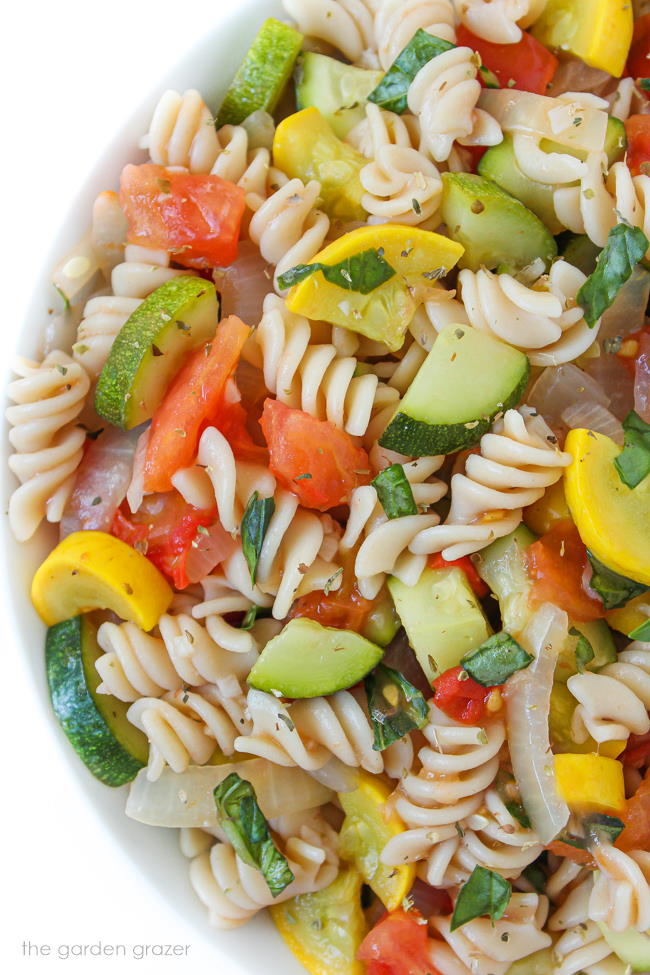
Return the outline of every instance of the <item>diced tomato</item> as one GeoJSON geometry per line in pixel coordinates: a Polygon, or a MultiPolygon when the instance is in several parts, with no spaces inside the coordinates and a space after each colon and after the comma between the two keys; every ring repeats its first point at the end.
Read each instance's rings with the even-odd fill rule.
{"type": "Polygon", "coordinates": [[[281,485],[298,496],[300,503],[306,507],[324,511],[348,501],[353,488],[370,481],[370,461],[364,449],[356,445],[351,436],[328,421],[321,420],[299,410],[291,408],[276,400],[266,399],[262,413],[261,424],[270,452],[270,468],[281,485]]]}
{"type": "Polygon", "coordinates": [[[477,597],[482,598],[488,595],[490,591],[489,586],[482,580],[469,556],[465,556],[455,560],[448,561],[443,558],[442,553],[437,553],[430,556],[428,560],[429,567],[433,569],[437,569],[453,567],[458,567],[465,573],[468,583],[477,597]]]}
{"type": "Polygon", "coordinates": [[[617,839],[615,845],[619,848],[625,850],[639,849],[646,850],[650,848],[650,769],[633,796],[628,800],[625,812],[620,817],[625,824],[625,828],[617,839]]]}
{"type": "Polygon", "coordinates": [[[438,708],[451,718],[461,723],[471,725],[481,721],[488,715],[487,702],[493,692],[493,688],[483,686],[473,680],[460,665],[447,670],[434,680],[432,684],[434,691],[434,702],[438,708]]]}
{"type": "Polygon", "coordinates": [[[627,61],[627,73],[636,79],[650,77],[650,14],[646,14],[635,19],[633,38],[627,61]]]}
{"type": "MultiPolygon", "coordinates": [[[[650,116],[638,114],[629,116],[625,123],[625,127],[628,143],[626,158],[627,164],[631,171],[633,176],[642,175],[650,175],[650,116]]],[[[647,68],[650,72],[650,61],[647,68]]]]}
{"type": "Polygon", "coordinates": [[[222,400],[216,409],[216,415],[211,420],[228,441],[233,451],[234,456],[239,460],[268,466],[269,458],[268,451],[265,447],[255,443],[247,427],[247,415],[246,411],[240,402],[229,403],[222,400]]]}
{"type": "Polygon", "coordinates": [[[587,867],[592,869],[596,868],[596,863],[591,853],[587,850],[572,845],[561,840],[553,840],[545,849],[559,857],[587,867]]]}
{"type": "MultiPolygon", "coordinates": [[[[186,503],[177,492],[173,491],[165,494],[151,495],[145,497],[140,508],[135,514],[131,514],[124,504],[116,513],[111,528],[111,533],[144,554],[180,590],[189,584],[186,572],[186,562],[193,543],[199,545],[201,538],[198,528],[212,525],[216,515],[216,508],[198,509],[186,503]]],[[[227,545],[228,535],[224,531],[224,557],[232,547],[227,545]]]]}
{"type": "Polygon", "coordinates": [[[579,622],[593,620],[604,617],[604,608],[601,601],[591,596],[584,587],[583,580],[588,563],[585,547],[573,522],[567,519],[559,522],[527,549],[526,556],[529,575],[534,580],[531,593],[531,602],[537,606],[547,601],[565,610],[572,619],[579,622]]]}
{"type": "Polygon", "coordinates": [[[304,617],[317,621],[323,626],[332,627],[359,632],[373,607],[373,602],[362,597],[355,585],[350,592],[341,589],[326,595],[321,591],[316,591],[300,597],[294,604],[290,614],[290,618],[304,617]]]}
{"type": "Polygon", "coordinates": [[[628,740],[625,750],[620,757],[623,764],[639,769],[650,764],[650,731],[643,735],[637,735],[631,734],[628,740]]]}
{"type": "Polygon", "coordinates": [[[128,165],[122,170],[120,202],[128,221],[128,243],[170,251],[177,264],[192,268],[208,268],[228,265],[236,259],[240,227],[245,208],[245,194],[243,189],[215,175],[177,172],[150,163],[141,165],[128,165]]]}
{"type": "Polygon", "coordinates": [[[357,959],[365,963],[366,975],[438,975],[429,959],[427,925],[425,919],[414,911],[407,912],[400,910],[384,916],[366,936],[357,952],[357,959]]]}
{"type": "Polygon", "coordinates": [[[202,425],[209,418],[217,424],[218,409],[223,400],[224,389],[228,379],[234,372],[243,346],[250,332],[250,328],[233,315],[219,323],[214,338],[192,355],[175,378],[153,416],[144,467],[144,489],[149,492],[163,492],[171,489],[171,478],[176,471],[191,464],[195,456],[202,425]]]}
{"type": "MultiPolygon", "coordinates": [[[[539,94],[545,94],[552,80],[559,63],[557,58],[531,34],[524,31],[521,40],[514,44],[496,44],[476,36],[461,25],[457,30],[457,45],[467,46],[478,52],[484,65],[495,74],[502,88],[515,88],[539,94]]],[[[484,83],[479,72],[479,80],[484,83]]]]}

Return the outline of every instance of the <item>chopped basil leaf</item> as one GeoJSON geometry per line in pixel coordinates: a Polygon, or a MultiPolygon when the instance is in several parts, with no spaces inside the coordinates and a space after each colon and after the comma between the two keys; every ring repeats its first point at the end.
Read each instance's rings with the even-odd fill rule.
{"type": "Polygon", "coordinates": [[[401,114],[407,110],[407,95],[410,84],[421,69],[434,57],[455,47],[455,45],[438,37],[434,36],[419,28],[412,38],[390,67],[379,84],[369,95],[367,99],[386,110],[401,114]]]}
{"type": "Polygon", "coordinates": [[[240,625],[240,629],[245,630],[250,630],[254,624],[260,611],[260,607],[254,604],[252,604],[246,613],[240,625]]]}
{"type": "Polygon", "coordinates": [[[381,663],[365,678],[365,683],[369,712],[374,734],[373,750],[381,751],[413,730],[423,727],[428,720],[429,710],[423,695],[399,672],[381,663]]]}
{"type": "Polygon", "coordinates": [[[255,791],[251,783],[243,779],[236,773],[231,773],[213,791],[218,820],[228,839],[243,862],[260,870],[273,897],[278,896],[295,879],[287,861],[274,844],[267,822],[258,805],[255,791]]]}
{"type": "Polygon", "coordinates": [[[534,658],[526,651],[506,632],[503,631],[492,636],[475,650],[468,653],[461,660],[461,665],[477,683],[487,687],[503,685],[510,676],[517,671],[526,668],[534,658]]]}
{"type": "Polygon", "coordinates": [[[575,627],[571,627],[569,631],[570,635],[577,637],[577,643],[575,649],[575,660],[578,673],[584,673],[587,665],[594,659],[595,654],[592,646],[588,639],[575,627]]]}
{"type": "Polygon", "coordinates": [[[650,426],[633,410],[628,413],[623,422],[624,436],[624,449],[613,461],[621,480],[627,487],[633,489],[650,474],[650,426]]]}
{"type": "MultiPolygon", "coordinates": [[[[499,89],[500,87],[499,81],[497,77],[490,69],[483,65],[479,66],[479,72],[486,87],[492,89],[499,89]]],[[[508,87],[513,87],[516,83],[511,78],[512,84],[508,82],[508,87]]]]}
{"type": "Polygon", "coordinates": [[[650,641],[650,619],[641,624],[631,631],[628,635],[630,639],[646,642],[650,641]]]}
{"type": "Polygon", "coordinates": [[[650,587],[618,574],[601,563],[588,549],[587,556],[593,571],[589,585],[600,597],[606,610],[617,608],[624,605],[630,600],[648,590],[650,587]]]}
{"type": "Polygon", "coordinates": [[[456,900],[450,926],[452,932],[475,918],[487,915],[493,922],[502,918],[509,903],[512,891],[511,884],[498,874],[481,866],[476,866],[466,883],[461,887],[456,900]]]}
{"type": "Polygon", "coordinates": [[[260,499],[256,490],[249,501],[242,519],[241,526],[242,550],[249,568],[252,584],[255,585],[257,565],[266,532],[275,509],[275,504],[273,498],[260,499]]]}
{"type": "Polygon", "coordinates": [[[523,828],[527,829],[531,829],[531,823],[522,802],[513,800],[503,802],[509,814],[518,821],[523,828]]]}
{"type": "Polygon", "coordinates": [[[588,838],[592,841],[597,840],[613,844],[624,829],[624,824],[620,819],[603,814],[592,814],[584,823],[585,832],[588,838]]]}
{"type": "Polygon", "coordinates": [[[640,78],[637,82],[638,86],[645,91],[650,91],[650,78],[640,78]]]}
{"type": "Polygon", "coordinates": [[[318,262],[305,265],[298,265],[284,272],[278,279],[278,285],[283,290],[291,287],[317,271],[321,271],[327,281],[347,291],[355,291],[365,295],[371,292],[395,275],[395,270],[374,247],[353,255],[334,265],[329,265],[318,262]]]}
{"type": "Polygon", "coordinates": [[[577,303],[583,308],[585,320],[590,327],[594,327],[602,315],[613,303],[619,291],[631,275],[635,267],[643,258],[650,244],[641,230],[626,223],[620,223],[610,231],[607,242],[598,259],[595,269],[582,286],[577,296],[577,303]]]}
{"type": "Polygon", "coordinates": [[[522,875],[538,893],[544,893],[547,881],[546,873],[536,860],[522,871],[522,875]]]}
{"type": "Polygon", "coordinates": [[[372,483],[376,490],[381,504],[388,518],[392,519],[417,514],[418,510],[413,495],[412,489],[401,464],[397,463],[391,465],[380,472],[374,479],[372,483]]]}

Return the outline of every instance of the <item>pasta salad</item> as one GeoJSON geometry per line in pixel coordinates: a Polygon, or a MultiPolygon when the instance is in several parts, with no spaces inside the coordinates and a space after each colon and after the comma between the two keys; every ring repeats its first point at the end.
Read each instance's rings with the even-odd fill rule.
{"type": "Polygon", "coordinates": [[[31,601],[46,626],[45,664],[52,709],[87,771],[110,787],[125,787],[127,817],[178,831],[196,896],[218,929],[238,927],[266,908],[288,947],[312,975],[614,975],[650,971],[650,327],[650,11],[618,0],[284,0],[285,19],[264,20],[219,105],[208,105],[198,90],[164,92],[130,162],[94,202],[87,232],[52,272],[61,307],[46,325],[39,360],[17,359],[9,387],[10,467],[17,481],[7,512],[15,539],[25,543],[49,521],[60,537],[32,578],[31,601]]]}

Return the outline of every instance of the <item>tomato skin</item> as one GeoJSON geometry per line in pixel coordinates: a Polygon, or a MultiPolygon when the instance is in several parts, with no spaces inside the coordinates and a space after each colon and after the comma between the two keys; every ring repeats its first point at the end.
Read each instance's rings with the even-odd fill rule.
{"type": "MultiPolygon", "coordinates": [[[[479,53],[483,64],[497,76],[501,87],[511,87],[539,94],[545,94],[551,82],[559,64],[558,60],[549,50],[530,34],[524,31],[521,40],[514,44],[498,44],[487,41],[471,33],[468,29],[461,25],[457,30],[457,45],[469,47],[479,53]],[[509,85],[510,80],[514,80],[515,85],[509,85]]],[[[480,73],[479,80],[484,84],[480,73]]]]}
{"type": "Polygon", "coordinates": [[[242,348],[251,330],[234,315],[219,323],[213,340],[193,353],[173,381],[153,416],[144,467],[144,489],[148,492],[163,492],[172,489],[171,478],[176,471],[191,464],[195,456],[202,426],[207,419],[218,426],[218,414],[227,380],[235,370],[242,348]]]}
{"type": "Polygon", "coordinates": [[[438,708],[451,718],[463,724],[472,725],[484,720],[488,716],[487,703],[494,689],[479,684],[466,674],[461,665],[449,669],[436,678],[432,684],[434,691],[434,702],[438,708]],[[464,679],[460,679],[461,673],[466,675],[464,679]]]}
{"type": "Polygon", "coordinates": [[[576,847],[561,840],[554,840],[545,848],[550,852],[561,858],[566,859],[591,869],[596,869],[597,865],[592,854],[587,850],[576,847]]]}
{"type": "Polygon", "coordinates": [[[407,912],[399,910],[385,916],[375,925],[364,939],[357,952],[357,959],[365,963],[367,975],[438,975],[437,971],[433,968],[429,958],[427,926],[423,919],[414,911],[407,912]]]}
{"type": "Polygon", "coordinates": [[[650,764],[650,731],[643,735],[638,735],[630,734],[625,751],[619,756],[624,765],[639,769],[650,764]]]}
{"type": "Polygon", "coordinates": [[[178,589],[184,589],[189,583],[185,567],[187,556],[201,526],[206,527],[212,524],[216,515],[216,507],[209,509],[198,509],[188,504],[176,491],[165,494],[145,497],[139,511],[132,515],[124,503],[115,514],[110,533],[143,553],[172,583],[178,589]]]}
{"type": "Polygon", "coordinates": [[[469,556],[465,556],[455,560],[448,561],[443,558],[442,553],[437,553],[430,556],[427,563],[430,568],[437,569],[452,567],[459,567],[464,573],[470,586],[477,597],[482,598],[488,595],[490,591],[489,586],[482,580],[469,556]]]}
{"type": "Polygon", "coordinates": [[[567,612],[571,619],[581,623],[604,617],[604,608],[601,601],[589,595],[583,586],[583,576],[588,565],[586,549],[573,522],[567,519],[559,522],[526,550],[526,558],[529,575],[534,579],[530,599],[535,606],[549,601],[567,612]]]}
{"type": "Polygon", "coordinates": [[[361,484],[370,483],[370,462],[366,452],[355,444],[351,436],[328,421],[320,420],[297,409],[291,408],[276,400],[266,399],[261,418],[261,424],[269,449],[271,470],[281,485],[298,496],[301,504],[308,508],[324,511],[347,502],[353,489],[361,484]]]}
{"type": "MultiPolygon", "coordinates": [[[[650,175],[650,116],[644,115],[632,115],[624,122],[628,143],[626,161],[633,176],[642,175],[650,175]]],[[[650,60],[647,64],[647,70],[650,71],[650,60]]]]}
{"type": "Polygon", "coordinates": [[[373,606],[373,601],[363,598],[355,585],[350,592],[343,591],[343,587],[339,590],[326,595],[319,590],[302,596],[297,599],[290,613],[290,618],[306,617],[315,621],[326,627],[331,627],[359,632],[363,626],[373,606]]]}
{"type": "Polygon", "coordinates": [[[240,227],[245,208],[245,194],[243,189],[215,175],[173,172],[155,164],[148,163],[141,165],[128,165],[123,169],[121,177],[120,202],[128,221],[128,243],[170,251],[176,263],[189,268],[208,268],[228,265],[236,259],[240,227]]]}
{"type": "Polygon", "coordinates": [[[641,849],[646,850],[650,848],[650,769],[633,796],[628,800],[625,812],[620,817],[625,824],[625,828],[615,842],[617,848],[627,851],[634,849],[641,849]]]}
{"type": "Polygon", "coordinates": [[[216,410],[216,416],[214,424],[228,441],[237,460],[268,466],[269,457],[267,448],[255,443],[247,428],[247,415],[246,411],[240,402],[229,403],[222,400],[216,410]]]}
{"type": "Polygon", "coordinates": [[[650,77],[650,14],[646,14],[635,19],[633,38],[627,61],[627,73],[636,79],[650,77]]]}

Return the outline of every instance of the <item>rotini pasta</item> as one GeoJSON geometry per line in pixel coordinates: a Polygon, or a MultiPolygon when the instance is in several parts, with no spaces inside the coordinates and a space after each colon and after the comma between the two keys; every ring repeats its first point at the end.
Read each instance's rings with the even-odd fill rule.
{"type": "Polygon", "coordinates": [[[586,278],[582,272],[563,260],[558,260],[552,266],[548,275],[543,275],[529,287],[508,274],[499,274],[483,269],[476,272],[467,269],[460,271],[459,280],[462,300],[471,325],[479,330],[490,332],[504,341],[526,351],[532,364],[538,366],[556,365],[571,361],[584,353],[594,343],[599,327],[591,328],[586,323],[582,309],[577,303],[577,295],[586,278]]]}
{"type": "Polygon", "coordinates": [[[194,173],[208,173],[212,167],[219,151],[219,142],[215,129],[213,117],[198,91],[191,89],[181,95],[173,90],[167,90],[161,97],[154,111],[148,133],[140,141],[141,148],[148,150],[152,162],[162,166],[176,166],[185,168],[194,173]]]}
{"type": "Polygon", "coordinates": [[[455,42],[455,12],[451,0],[383,0],[378,5],[374,26],[379,59],[383,69],[387,70],[418,30],[423,29],[435,36],[451,42],[455,42]]]}
{"type": "Polygon", "coordinates": [[[496,44],[507,44],[516,43],[521,40],[522,34],[521,27],[525,27],[534,22],[543,10],[546,0],[455,0],[462,23],[474,34],[496,44]]]}
{"type": "Polygon", "coordinates": [[[348,60],[355,62],[363,61],[368,67],[376,64],[373,14],[370,0],[283,0],[284,10],[295,20],[301,33],[325,41],[341,51],[348,60]]]}
{"type": "Polygon", "coordinates": [[[650,706],[650,649],[647,644],[637,642],[629,645],[627,649],[619,654],[616,662],[606,665],[597,673],[586,672],[574,675],[567,681],[567,686],[579,703],[574,712],[572,723],[572,732],[575,742],[582,743],[590,735],[598,742],[613,740],[626,740],[630,734],[645,734],[650,728],[650,718],[647,713],[650,706]]]}
{"type": "Polygon", "coordinates": [[[555,437],[542,418],[527,406],[516,410],[508,410],[503,418],[494,423],[491,431],[483,436],[480,443],[480,454],[470,454],[465,463],[465,474],[455,473],[451,481],[451,507],[446,523],[421,531],[410,543],[410,551],[419,555],[442,552],[445,559],[451,560],[479,551],[495,539],[510,533],[521,521],[523,508],[541,497],[547,487],[559,480],[563,469],[571,463],[571,456],[557,449],[555,437]]]}
{"type": "Polygon", "coordinates": [[[638,850],[627,853],[608,844],[599,843],[593,852],[599,869],[596,875],[589,901],[589,917],[591,921],[604,922],[613,930],[619,932],[634,930],[646,932],[650,926],[650,852],[638,850]]]}
{"type": "Polygon", "coordinates": [[[51,522],[59,522],[74,482],[74,475],[83,455],[85,431],[74,422],[83,408],[90,381],[84,369],[63,352],[53,351],[40,363],[25,359],[16,361],[14,372],[19,376],[8,386],[8,394],[14,405],[7,408],[6,417],[11,427],[9,438],[15,452],[9,458],[9,467],[21,484],[13,491],[9,503],[9,521],[15,537],[23,542],[33,535],[44,517],[51,522]]]}

